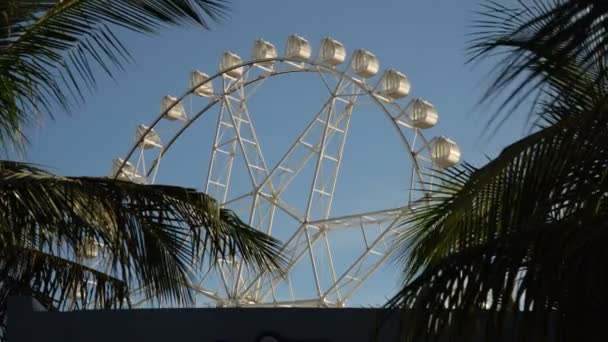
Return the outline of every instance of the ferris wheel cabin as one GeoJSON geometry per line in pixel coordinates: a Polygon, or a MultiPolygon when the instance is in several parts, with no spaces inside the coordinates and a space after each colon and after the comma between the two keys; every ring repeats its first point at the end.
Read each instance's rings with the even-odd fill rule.
{"type": "Polygon", "coordinates": [[[324,38],[321,42],[321,46],[319,52],[319,59],[324,62],[332,66],[336,66],[344,62],[346,58],[346,50],[343,44],[331,38],[324,38]]]}

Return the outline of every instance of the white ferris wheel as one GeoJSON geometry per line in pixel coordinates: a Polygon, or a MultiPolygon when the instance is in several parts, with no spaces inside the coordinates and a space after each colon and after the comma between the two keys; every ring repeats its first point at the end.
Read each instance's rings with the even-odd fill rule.
{"type": "Polygon", "coordinates": [[[311,46],[305,38],[293,34],[288,38],[284,55],[279,55],[275,46],[263,40],[255,41],[251,60],[245,62],[235,53],[223,52],[217,74],[209,75],[196,70],[192,72],[187,92],[178,97],[166,96],[162,99],[160,113],[147,125],[141,124],[136,129],[135,143],[125,156],[113,161],[112,176],[139,183],[153,184],[166,165],[161,163],[178,138],[202,116],[215,116],[216,125],[207,173],[201,176],[205,191],[224,206],[233,209],[251,226],[279,238],[284,244],[283,251],[289,258],[287,275],[259,274],[249,269],[237,260],[221,260],[219,265],[201,274],[191,285],[198,295],[197,302],[217,306],[264,306],[343,307],[352,296],[387,259],[400,219],[412,209],[415,202],[423,200],[432,186],[426,174],[434,167],[449,167],[459,162],[460,148],[451,140],[444,137],[425,138],[423,131],[435,125],[439,115],[432,104],[422,99],[413,99],[403,104],[410,91],[410,83],[405,75],[395,70],[380,71],[378,58],[366,50],[355,50],[349,57],[343,44],[331,38],[322,39],[317,56],[313,57],[311,46]],[[405,189],[401,188],[403,203],[399,207],[335,216],[332,209],[351,121],[356,119],[356,107],[365,102],[376,112],[376,120],[387,120],[403,145],[402,154],[397,157],[407,159],[412,170],[403,170],[405,189]],[[256,113],[250,113],[248,103],[259,88],[274,78],[296,73],[317,74],[320,87],[327,89],[327,99],[315,113],[297,113],[310,116],[308,122],[286,145],[277,163],[269,164],[255,129],[256,113]],[[358,236],[362,242],[357,246],[348,245],[349,253],[345,260],[340,254],[344,247],[332,236],[339,231],[358,236]],[[301,201],[295,202],[283,195],[296,178],[305,177],[309,182],[305,191],[300,191],[301,201]],[[237,172],[236,163],[244,165],[241,170],[248,179],[247,184],[232,184],[237,172]],[[300,291],[301,283],[309,283],[311,291],[300,291]]]}

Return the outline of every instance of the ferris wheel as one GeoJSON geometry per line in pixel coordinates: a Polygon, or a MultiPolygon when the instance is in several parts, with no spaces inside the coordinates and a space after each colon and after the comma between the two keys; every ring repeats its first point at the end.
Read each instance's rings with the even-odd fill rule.
{"type": "Polygon", "coordinates": [[[402,73],[391,69],[380,73],[379,61],[375,55],[365,50],[355,50],[349,57],[343,44],[331,38],[323,39],[315,58],[309,42],[301,36],[293,35],[288,37],[284,55],[279,55],[275,46],[263,39],[255,42],[251,60],[243,61],[236,53],[223,52],[218,72],[211,75],[196,70],[191,73],[187,92],[178,97],[168,96],[162,97],[160,113],[149,123],[137,126],[134,145],[124,156],[113,161],[112,177],[147,184],[155,183],[159,174],[168,166],[162,163],[178,139],[202,116],[215,116],[215,131],[206,175],[201,175],[204,191],[226,207],[237,210],[241,218],[251,226],[279,238],[284,243],[283,252],[290,258],[285,276],[257,273],[236,259],[220,261],[219,265],[199,275],[191,285],[199,297],[196,301],[216,306],[262,306],[343,307],[353,295],[386,260],[400,221],[415,205],[429,195],[432,185],[428,175],[429,170],[455,165],[460,160],[460,149],[451,139],[441,136],[428,139],[422,132],[438,122],[438,112],[431,103],[417,98],[402,104],[410,91],[409,79],[402,73]],[[407,160],[412,169],[403,171],[405,187],[402,206],[335,216],[332,210],[343,157],[347,149],[350,123],[357,119],[356,110],[361,103],[371,104],[377,120],[387,120],[403,147],[399,157],[407,160]],[[325,100],[293,139],[286,143],[282,155],[276,163],[269,163],[257,133],[255,113],[250,113],[249,102],[256,92],[267,82],[287,74],[313,74],[327,94],[325,100]],[[285,195],[287,189],[306,173],[307,185],[305,190],[299,191],[302,201],[295,201],[285,195]],[[343,245],[332,236],[339,231],[358,236],[362,242],[359,246],[343,245]],[[236,176],[237,164],[245,165],[241,170],[248,180],[246,185],[231,182],[236,176]],[[299,291],[301,283],[310,283],[311,291],[299,291]],[[345,248],[350,250],[346,259],[340,255],[345,248]]]}

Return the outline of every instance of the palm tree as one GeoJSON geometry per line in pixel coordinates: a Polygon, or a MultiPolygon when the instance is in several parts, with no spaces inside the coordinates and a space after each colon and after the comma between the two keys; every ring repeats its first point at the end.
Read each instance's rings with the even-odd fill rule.
{"type": "Polygon", "coordinates": [[[596,340],[604,334],[599,320],[608,304],[608,154],[608,74],[606,69],[608,54],[608,3],[597,0],[561,0],[557,1],[521,0],[511,7],[495,2],[485,2],[474,26],[475,31],[470,48],[472,60],[500,56],[491,86],[482,101],[500,101],[499,110],[488,123],[497,127],[514,110],[531,101],[533,105],[530,114],[534,127],[529,135],[505,148],[498,157],[479,168],[466,164],[439,172],[439,185],[429,205],[403,221],[404,230],[398,241],[398,256],[405,266],[405,280],[402,290],[386,305],[404,313],[403,340],[435,339],[440,335],[463,338],[465,333],[481,328],[491,340],[520,339],[596,340]]]}
{"type": "MultiPolygon", "coordinates": [[[[33,165],[10,161],[0,161],[0,340],[5,339],[6,299],[12,295],[31,295],[50,309],[64,309],[77,298],[81,306],[109,308],[130,305],[128,294],[135,289],[142,291],[140,297],[153,299],[154,303],[193,304],[193,294],[187,285],[193,274],[205,267],[212,267],[220,258],[239,257],[252,267],[262,271],[279,270],[283,264],[278,241],[246,225],[231,211],[220,208],[212,198],[191,189],[168,186],[147,186],[106,178],[55,176],[33,165]],[[80,255],[101,244],[103,264],[94,267],[81,261],[80,255]]],[[[85,95],[81,89],[92,88],[98,75],[92,72],[94,66],[100,67],[112,76],[130,61],[129,53],[115,33],[119,27],[151,35],[168,26],[191,22],[208,29],[208,21],[222,19],[228,7],[220,0],[5,0],[0,3],[0,140],[6,154],[10,147],[25,148],[23,129],[56,106],[68,110],[85,95]]]]}

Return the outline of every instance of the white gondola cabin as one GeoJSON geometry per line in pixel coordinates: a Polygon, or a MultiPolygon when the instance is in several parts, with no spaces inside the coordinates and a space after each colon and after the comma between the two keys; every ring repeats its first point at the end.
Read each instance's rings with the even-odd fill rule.
{"type": "Polygon", "coordinates": [[[197,87],[194,91],[194,95],[195,94],[199,96],[206,97],[212,96],[214,92],[212,80],[209,80],[209,75],[196,70],[191,73],[190,84],[190,89],[197,87]]]}
{"type": "Polygon", "coordinates": [[[430,103],[424,100],[420,99],[414,99],[408,106],[408,111],[411,119],[414,126],[418,128],[425,129],[435,126],[438,120],[438,113],[434,106],[430,103]]]}
{"type": "Polygon", "coordinates": [[[382,78],[382,92],[387,96],[394,99],[397,99],[405,97],[409,94],[410,90],[410,83],[407,77],[402,73],[398,71],[394,70],[387,70],[384,74],[382,78]]]}
{"type": "Polygon", "coordinates": [[[153,129],[149,129],[149,127],[143,124],[139,124],[136,129],[136,141],[141,141],[140,146],[145,149],[156,148],[162,148],[163,146],[160,137],[157,132],[153,129]]]}
{"type": "Polygon", "coordinates": [[[233,78],[238,78],[242,76],[243,72],[243,67],[234,67],[241,64],[242,64],[242,59],[237,55],[231,52],[227,51],[222,54],[220,65],[220,70],[222,71],[229,70],[225,72],[225,76],[226,75],[233,78]]]}
{"type": "Polygon", "coordinates": [[[450,167],[456,165],[460,160],[461,153],[459,148],[457,144],[453,141],[447,138],[443,137],[436,137],[431,144],[431,156],[433,164],[439,167],[444,168],[450,167]]]}
{"type": "Polygon", "coordinates": [[[379,62],[376,56],[369,52],[364,50],[356,50],[353,54],[353,60],[352,69],[354,73],[362,77],[367,78],[371,77],[377,74],[379,67],[379,62]]]}
{"type": "Polygon", "coordinates": [[[333,39],[329,38],[324,38],[321,42],[321,46],[319,52],[319,57],[321,61],[330,65],[336,66],[344,62],[346,58],[346,50],[343,44],[333,39]]]}
{"type": "Polygon", "coordinates": [[[187,119],[185,108],[181,102],[177,102],[177,98],[172,96],[166,95],[168,96],[164,96],[161,102],[161,113],[166,111],[165,118],[171,121],[179,120],[186,121],[187,119]]]}
{"type": "MultiPolygon", "coordinates": [[[[260,39],[255,42],[252,58],[255,60],[274,58],[278,57],[277,56],[277,52],[276,47],[272,44],[266,41],[260,39]]],[[[257,64],[268,66],[272,65],[274,61],[269,61],[263,62],[257,64]]]]}
{"type": "Polygon", "coordinates": [[[289,58],[300,59],[306,59],[310,58],[312,51],[310,44],[306,39],[300,36],[296,35],[291,35],[288,37],[286,49],[285,56],[289,58]]]}
{"type": "Polygon", "coordinates": [[[135,182],[138,183],[145,184],[147,181],[145,177],[137,172],[133,164],[127,161],[126,164],[122,158],[118,158],[113,160],[112,171],[112,176],[116,176],[117,179],[135,182]],[[124,165],[120,171],[119,170],[123,163],[124,165]]]}
{"type": "Polygon", "coordinates": [[[86,259],[93,259],[97,257],[99,251],[99,247],[95,240],[91,238],[86,238],[81,248],[80,253],[81,256],[86,259]]]}

